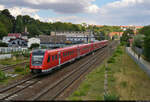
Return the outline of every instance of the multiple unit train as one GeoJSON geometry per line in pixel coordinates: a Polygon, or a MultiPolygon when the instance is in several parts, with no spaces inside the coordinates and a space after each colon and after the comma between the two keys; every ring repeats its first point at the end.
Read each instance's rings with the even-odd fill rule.
{"type": "Polygon", "coordinates": [[[108,45],[108,40],[104,40],[102,41],[97,42],[88,44],[82,44],[76,45],[69,47],[61,48],[50,50],[35,50],[31,52],[30,59],[30,68],[31,72],[36,73],[38,73],[50,71],[54,69],[59,66],[63,65],[64,64],[72,61],[88,54],[96,50],[106,46],[108,45]]]}

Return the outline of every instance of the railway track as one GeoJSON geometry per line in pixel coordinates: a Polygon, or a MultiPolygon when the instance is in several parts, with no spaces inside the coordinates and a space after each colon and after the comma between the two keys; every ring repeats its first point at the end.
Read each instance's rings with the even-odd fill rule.
{"type": "MultiPolygon", "coordinates": [[[[91,65],[93,65],[93,63],[98,59],[95,59],[95,56],[93,57],[81,65],[70,73],[65,76],[50,86],[46,88],[41,92],[36,95],[36,96],[31,99],[32,100],[42,100],[47,99],[47,97],[44,97],[45,94],[48,94],[49,97],[48,98],[48,100],[55,100],[57,97],[58,96],[67,88],[75,81],[84,73],[86,72],[91,65]]],[[[97,56],[100,55],[104,54],[105,50],[102,50],[101,52],[97,54],[97,56]]]]}
{"type": "MultiPolygon", "coordinates": [[[[65,89],[66,89],[82,76],[83,74],[87,72],[90,68],[97,60],[104,60],[107,55],[106,50],[110,48],[109,47],[115,46],[117,43],[118,42],[113,42],[112,44],[105,49],[105,48],[95,56],[99,56],[103,56],[99,59],[100,58],[94,58],[96,57],[94,56],[91,58],[83,64],[81,65],[70,73],[65,76],[50,86],[46,88],[41,92],[36,95],[36,96],[29,100],[43,100],[47,99],[49,100],[53,100],[58,99],[56,98],[62,94],[60,93],[63,93],[65,89]],[[48,97],[44,96],[45,95],[46,95],[47,93],[48,97]]],[[[114,52],[114,49],[113,50],[114,52]]]]}
{"type": "Polygon", "coordinates": [[[30,63],[27,61],[24,62],[16,64],[3,67],[0,68],[1,71],[6,71],[11,69],[16,66],[20,65],[24,65],[30,63]]]}
{"type": "MultiPolygon", "coordinates": [[[[77,68],[74,68],[77,70],[74,70],[59,80],[53,83],[53,84],[46,88],[35,96],[31,98],[31,100],[35,100],[40,99],[46,94],[47,94],[47,92],[53,95],[52,96],[50,99],[51,100],[55,99],[58,96],[68,87],[84,73],[86,72],[87,68],[88,67],[89,67],[97,60],[99,60],[94,58],[99,55],[103,55],[106,52],[107,48],[103,48],[102,51],[101,51],[97,54],[96,54],[93,56],[87,61],[83,64],[81,65],[77,68]],[[59,85],[65,86],[66,87],[61,87],[59,85]],[[58,90],[57,86],[58,87],[62,88],[58,90]],[[71,75],[73,79],[71,81],[71,75]],[[66,79],[69,79],[69,81],[66,81],[66,79]],[[55,89],[57,89],[57,90],[56,92],[55,89]],[[78,70],[81,69],[83,70],[78,70]],[[79,73],[80,71],[80,75],[79,73]],[[50,89],[50,93],[49,91],[50,89]],[[77,74],[74,74],[75,73],[77,74]],[[62,85],[63,84],[65,85],[62,85]]],[[[32,86],[36,85],[38,82],[41,83],[42,79],[36,77],[39,75],[34,75],[36,76],[32,76],[32,77],[25,80],[23,80],[19,82],[9,86],[10,87],[3,88],[5,89],[0,90],[0,100],[13,100],[15,96],[16,98],[17,93],[21,92],[26,89],[28,88],[32,88],[32,86]]]]}
{"type": "Polygon", "coordinates": [[[9,86],[0,90],[0,100],[4,100],[8,98],[9,97],[13,96],[14,95],[18,92],[19,92],[24,89],[34,84],[40,80],[38,79],[34,79],[39,76],[37,75],[35,75],[29,78],[16,83],[9,86]],[[18,86],[24,86],[22,87],[18,88],[20,87],[18,86]]]}

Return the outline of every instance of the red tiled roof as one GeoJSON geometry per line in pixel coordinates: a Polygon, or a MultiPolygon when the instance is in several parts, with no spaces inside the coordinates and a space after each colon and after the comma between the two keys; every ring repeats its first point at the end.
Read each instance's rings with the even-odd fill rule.
{"type": "Polygon", "coordinates": [[[9,33],[8,36],[15,36],[17,38],[21,36],[21,34],[19,33],[9,33]]]}
{"type": "Polygon", "coordinates": [[[122,36],[123,32],[112,32],[108,35],[110,36],[119,35],[117,36],[122,36]]]}

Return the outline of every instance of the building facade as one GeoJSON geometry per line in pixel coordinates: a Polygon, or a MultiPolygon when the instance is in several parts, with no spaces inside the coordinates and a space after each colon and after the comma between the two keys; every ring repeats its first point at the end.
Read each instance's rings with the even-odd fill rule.
{"type": "Polygon", "coordinates": [[[20,38],[14,38],[16,39],[11,39],[8,44],[8,47],[27,47],[27,40],[20,38]]]}
{"type": "Polygon", "coordinates": [[[29,39],[28,40],[28,48],[31,47],[32,44],[36,43],[40,45],[40,39],[38,38],[31,38],[29,39]]]}
{"type": "Polygon", "coordinates": [[[95,41],[95,38],[93,34],[91,33],[93,32],[85,32],[75,31],[73,32],[51,32],[51,36],[61,36],[59,35],[63,36],[62,35],[66,36],[66,41],[69,41],[73,43],[86,43],[90,41],[95,41]]]}

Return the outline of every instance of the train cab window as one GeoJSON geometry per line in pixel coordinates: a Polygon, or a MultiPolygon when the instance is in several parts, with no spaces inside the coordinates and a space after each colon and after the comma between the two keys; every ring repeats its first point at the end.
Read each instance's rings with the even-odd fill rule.
{"type": "Polygon", "coordinates": [[[65,57],[65,52],[63,52],[63,56],[65,57]]]}
{"type": "Polygon", "coordinates": [[[52,56],[52,60],[54,61],[55,60],[55,56],[52,56]]]}
{"type": "Polygon", "coordinates": [[[50,62],[50,56],[48,56],[47,62],[50,62]]]}
{"type": "Polygon", "coordinates": [[[57,60],[57,55],[55,55],[55,59],[57,60]]]}

